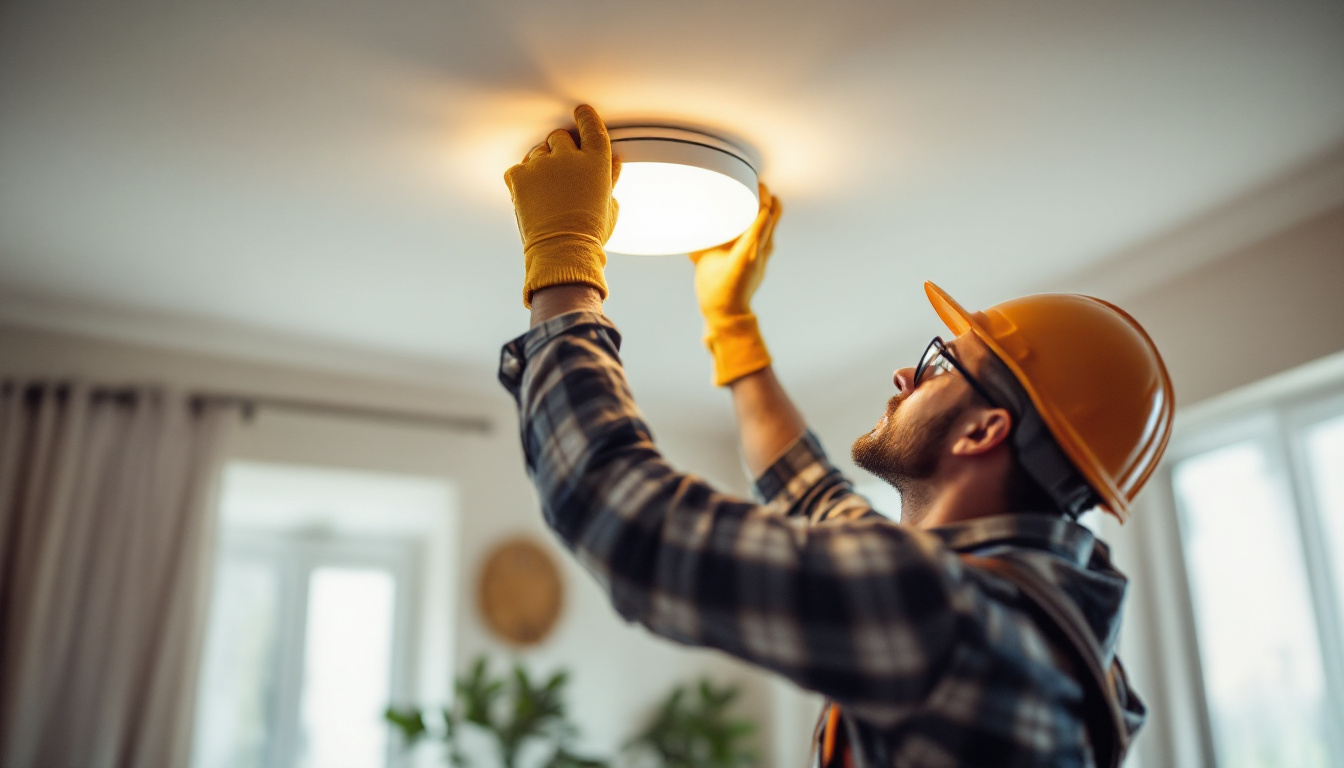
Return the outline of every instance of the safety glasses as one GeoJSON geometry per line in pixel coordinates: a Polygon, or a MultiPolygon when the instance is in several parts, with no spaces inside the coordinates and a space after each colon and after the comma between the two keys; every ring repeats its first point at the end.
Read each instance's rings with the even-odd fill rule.
{"type": "Polygon", "coordinates": [[[975,391],[994,408],[1002,407],[997,401],[969,372],[940,337],[934,337],[922,355],[916,368],[912,386],[917,388],[924,378],[935,376],[955,370],[962,375],[975,391]]]}

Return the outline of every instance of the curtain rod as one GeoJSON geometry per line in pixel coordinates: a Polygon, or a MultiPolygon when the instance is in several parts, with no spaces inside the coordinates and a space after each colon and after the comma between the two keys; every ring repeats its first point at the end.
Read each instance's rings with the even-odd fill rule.
{"type": "Polygon", "coordinates": [[[194,401],[234,406],[240,409],[245,419],[251,419],[258,409],[268,409],[334,416],[353,419],[387,422],[461,432],[488,433],[491,429],[490,420],[481,417],[457,416],[435,413],[343,404],[324,401],[211,392],[197,392],[191,396],[194,401]]]}
{"type": "MultiPolygon", "coordinates": [[[[187,396],[191,403],[210,403],[237,407],[245,419],[251,419],[259,409],[283,410],[371,421],[377,421],[460,432],[489,433],[492,427],[490,420],[481,417],[459,416],[428,412],[354,405],[309,399],[276,397],[205,391],[194,391],[187,396]]],[[[72,382],[41,380],[27,383],[4,378],[0,383],[0,391],[7,392],[20,386],[27,398],[41,399],[47,391],[59,397],[66,397],[72,389],[72,382]]],[[[89,389],[96,397],[111,398],[121,402],[132,403],[146,391],[142,388],[131,386],[94,386],[89,389]]]]}

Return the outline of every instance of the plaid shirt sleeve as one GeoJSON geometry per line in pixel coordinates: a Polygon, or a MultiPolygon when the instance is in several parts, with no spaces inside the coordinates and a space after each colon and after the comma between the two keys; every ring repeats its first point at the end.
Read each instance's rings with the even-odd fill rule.
{"type": "Polygon", "coordinates": [[[871,508],[866,499],[853,491],[852,485],[828,460],[816,436],[809,432],[804,435],[755,481],[755,493],[769,510],[791,517],[801,517],[812,523],[870,518],[881,520],[885,518],[871,508]]]}
{"type": "Polygon", "coordinates": [[[814,436],[803,437],[757,483],[764,505],[720,493],[699,478],[675,470],[657,451],[650,431],[633,402],[619,359],[620,334],[601,314],[573,313],[548,320],[503,348],[499,379],[517,400],[527,469],[538,490],[545,520],[607,591],[618,613],[656,633],[682,643],[716,648],[784,675],[879,721],[891,722],[910,712],[929,692],[951,657],[960,613],[971,609],[964,598],[967,576],[956,557],[932,535],[899,527],[874,513],[825,458],[814,436]]]}

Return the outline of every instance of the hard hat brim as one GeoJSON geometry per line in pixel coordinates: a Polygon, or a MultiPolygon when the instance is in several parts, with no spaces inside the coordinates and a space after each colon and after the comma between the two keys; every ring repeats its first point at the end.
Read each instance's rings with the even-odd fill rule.
{"type": "Polygon", "coordinates": [[[926,281],[924,287],[929,300],[939,317],[955,335],[959,336],[971,329],[973,325],[970,314],[958,303],[944,291],[932,282],[926,281]]]}

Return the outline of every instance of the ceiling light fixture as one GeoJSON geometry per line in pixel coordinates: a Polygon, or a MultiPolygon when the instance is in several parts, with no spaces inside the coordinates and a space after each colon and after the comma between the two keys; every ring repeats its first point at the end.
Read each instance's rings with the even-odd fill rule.
{"type": "Polygon", "coordinates": [[[680,254],[708,248],[736,238],[755,220],[759,206],[757,171],[743,149],[719,137],[699,131],[659,126],[630,126],[609,129],[613,154],[620,156],[623,170],[612,193],[620,205],[616,227],[606,246],[608,252],[633,255],[659,255],[680,254]]]}

